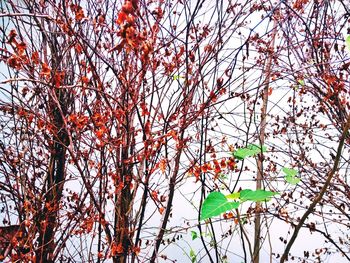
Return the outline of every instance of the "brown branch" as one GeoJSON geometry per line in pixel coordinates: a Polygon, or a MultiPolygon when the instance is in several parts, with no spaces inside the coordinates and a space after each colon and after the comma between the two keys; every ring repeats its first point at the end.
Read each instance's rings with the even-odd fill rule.
{"type": "MultiPolygon", "coordinates": [[[[266,65],[266,77],[265,75],[263,94],[262,93],[263,104],[261,110],[261,118],[259,136],[259,142],[262,148],[265,141],[265,137],[267,110],[267,106],[269,99],[269,88],[272,69],[273,57],[273,53],[268,55],[266,65]]],[[[253,263],[259,263],[259,255],[261,244],[260,238],[261,230],[261,216],[260,214],[261,206],[260,202],[256,202],[256,212],[254,226],[254,240],[253,263]]],[[[256,188],[257,190],[262,189],[262,182],[264,178],[263,165],[264,158],[262,151],[257,159],[257,169],[256,188]]],[[[272,50],[274,49],[275,42],[277,31],[277,22],[275,19],[272,33],[271,40],[269,44],[269,49],[272,50]]]]}
{"type": "Polygon", "coordinates": [[[297,237],[300,230],[308,217],[313,211],[317,204],[322,200],[323,196],[326,192],[338,168],[345,140],[347,138],[350,126],[350,114],[348,117],[339,141],[336,157],[334,163],[332,170],[328,172],[328,175],[325,183],[317,197],[315,198],[307,210],[304,214],[296,227],[290,240],[287,245],[283,254],[280,261],[281,263],[285,262],[288,258],[288,256],[289,252],[297,237]]]}
{"type": "Polygon", "coordinates": [[[35,14],[31,13],[0,13],[0,17],[12,17],[25,16],[30,17],[45,18],[51,20],[55,20],[55,19],[48,15],[35,14]]]}

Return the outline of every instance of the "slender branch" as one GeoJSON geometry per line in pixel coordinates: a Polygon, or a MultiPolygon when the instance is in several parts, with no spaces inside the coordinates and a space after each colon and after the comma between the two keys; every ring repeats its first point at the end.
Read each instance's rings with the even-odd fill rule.
{"type": "Polygon", "coordinates": [[[44,18],[51,20],[55,20],[55,19],[48,15],[37,14],[31,13],[0,13],[0,17],[14,17],[25,16],[29,17],[44,18]]]}
{"type": "MultiPolygon", "coordinates": [[[[259,135],[259,142],[262,147],[265,141],[265,137],[267,110],[267,106],[269,99],[269,87],[272,69],[273,55],[269,54],[266,64],[266,76],[264,81],[263,98],[263,103],[261,111],[261,119],[259,135]]],[[[254,235],[254,242],[253,263],[259,263],[259,255],[261,244],[260,238],[261,232],[261,217],[260,213],[261,207],[261,203],[257,201],[256,206],[256,211],[254,227],[255,228],[254,235]]],[[[262,182],[264,178],[264,169],[263,165],[264,157],[262,151],[257,159],[257,167],[258,171],[257,172],[256,189],[258,190],[262,188],[262,182]]],[[[277,31],[277,22],[278,21],[274,20],[273,29],[270,43],[269,44],[269,49],[272,50],[274,49],[275,42],[277,31]]]]}
{"type": "Polygon", "coordinates": [[[328,175],[325,183],[317,197],[315,198],[307,210],[304,214],[296,227],[290,240],[287,245],[283,254],[280,261],[281,263],[285,262],[288,258],[288,253],[289,255],[290,250],[296,239],[300,230],[308,217],[313,211],[317,204],[321,201],[329,186],[338,168],[343,148],[345,140],[348,136],[348,134],[350,126],[350,114],[348,117],[339,141],[336,157],[334,161],[334,164],[332,170],[328,172],[328,175]]]}

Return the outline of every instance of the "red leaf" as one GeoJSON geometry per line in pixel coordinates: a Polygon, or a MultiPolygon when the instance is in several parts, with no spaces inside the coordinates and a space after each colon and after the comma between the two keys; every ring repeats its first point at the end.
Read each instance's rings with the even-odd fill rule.
{"type": "Polygon", "coordinates": [[[100,139],[102,138],[105,133],[106,135],[107,129],[105,126],[103,126],[96,131],[95,132],[96,136],[100,139]]]}
{"type": "Polygon", "coordinates": [[[202,165],[201,169],[203,173],[205,173],[209,171],[210,170],[212,170],[212,168],[210,164],[211,163],[206,163],[202,165]]]}
{"type": "Polygon", "coordinates": [[[54,83],[56,88],[57,86],[57,88],[61,86],[62,80],[63,80],[65,75],[64,72],[56,72],[54,78],[54,83]]]}
{"type": "Polygon", "coordinates": [[[88,84],[90,80],[89,79],[88,77],[84,76],[81,77],[81,82],[84,84],[88,84]]]}
{"type": "Polygon", "coordinates": [[[141,116],[145,116],[150,114],[148,110],[147,105],[145,102],[141,102],[140,105],[141,111],[142,109],[141,116]]]}
{"type": "Polygon", "coordinates": [[[40,63],[39,56],[38,52],[36,51],[32,53],[31,58],[33,63],[37,65],[40,63]]]}
{"type": "Polygon", "coordinates": [[[268,91],[268,95],[271,96],[272,95],[272,91],[273,91],[272,87],[269,87],[268,91]]]}
{"type": "Polygon", "coordinates": [[[8,43],[11,43],[9,44],[14,43],[16,46],[17,42],[16,40],[17,34],[17,33],[15,29],[12,29],[10,32],[8,37],[9,39],[8,38],[8,43]]]}
{"type": "Polygon", "coordinates": [[[151,194],[152,198],[156,201],[159,201],[158,196],[158,192],[156,191],[152,191],[151,194]]]}
{"type": "Polygon", "coordinates": [[[77,53],[80,54],[81,54],[83,50],[82,46],[78,43],[78,45],[77,43],[74,47],[77,53]]]}
{"type": "Polygon", "coordinates": [[[160,207],[159,209],[159,213],[162,214],[163,214],[165,209],[163,208],[165,207],[160,207]]]}
{"type": "Polygon", "coordinates": [[[159,168],[162,172],[164,174],[166,170],[167,166],[167,160],[166,159],[162,159],[159,163],[159,168]]]}
{"type": "Polygon", "coordinates": [[[80,21],[85,17],[83,9],[79,6],[75,12],[75,19],[78,21],[80,21]]]}
{"type": "Polygon", "coordinates": [[[17,56],[14,55],[10,57],[7,61],[7,63],[9,66],[18,70],[22,68],[22,66],[21,59],[17,56]]]}
{"type": "Polygon", "coordinates": [[[134,9],[133,11],[133,6],[131,2],[132,1],[126,1],[124,5],[122,7],[122,12],[125,12],[127,14],[133,13],[134,9]]]}
{"type": "Polygon", "coordinates": [[[210,53],[211,52],[213,48],[212,49],[212,45],[209,44],[204,47],[204,51],[210,53]]]}
{"type": "Polygon", "coordinates": [[[115,256],[115,255],[123,253],[123,248],[122,243],[116,244],[114,241],[111,246],[111,256],[115,256]]]}
{"type": "Polygon", "coordinates": [[[133,249],[132,249],[135,254],[138,255],[140,252],[140,247],[135,247],[137,246],[133,247],[133,249]]]}
{"type": "Polygon", "coordinates": [[[19,43],[16,45],[17,50],[17,54],[20,56],[22,56],[24,53],[27,47],[27,45],[23,42],[19,43]]]}
{"type": "Polygon", "coordinates": [[[229,158],[228,162],[227,160],[227,165],[230,170],[234,170],[236,168],[236,164],[233,158],[229,158]]]}
{"type": "Polygon", "coordinates": [[[42,69],[40,75],[45,76],[50,76],[51,70],[47,64],[46,63],[42,63],[42,69]]]}
{"type": "Polygon", "coordinates": [[[120,13],[119,11],[118,17],[116,21],[116,22],[118,25],[122,25],[126,20],[128,15],[124,12],[122,10],[120,13]]]}
{"type": "Polygon", "coordinates": [[[224,159],[222,159],[220,163],[222,169],[226,168],[227,164],[226,165],[226,160],[224,159]]]}

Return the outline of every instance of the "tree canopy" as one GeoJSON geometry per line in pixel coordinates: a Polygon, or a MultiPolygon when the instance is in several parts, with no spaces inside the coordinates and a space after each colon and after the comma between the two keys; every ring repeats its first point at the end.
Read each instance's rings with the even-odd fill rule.
{"type": "Polygon", "coordinates": [[[0,52],[0,259],[16,262],[187,262],[302,262],[349,261],[350,187],[348,181],[350,152],[350,88],[349,84],[350,46],[349,7],[346,1],[289,0],[277,1],[141,0],[103,1],[81,0],[34,1],[30,0],[0,1],[0,29],[2,33],[0,52]]]}

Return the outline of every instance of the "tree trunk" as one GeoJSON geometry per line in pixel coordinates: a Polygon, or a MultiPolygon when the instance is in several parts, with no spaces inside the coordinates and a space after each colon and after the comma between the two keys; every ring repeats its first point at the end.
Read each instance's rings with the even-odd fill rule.
{"type": "MultiPolygon", "coordinates": [[[[262,96],[263,104],[261,110],[261,119],[259,133],[259,142],[262,147],[265,142],[265,130],[266,124],[267,108],[269,93],[269,87],[271,75],[273,59],[273,55],[270,54],[266,61],[265,68],[265,73],[266,75],[263,87],[264,87],[262,96]]],[[[261,203],[257,201],[255,211],[254,236],[254,237],[253,263],[260,263],[260,252],[261,244],[260,240],[261,232],[261,203]]],[[[260,153],[257,159],[257,173],[256,190],[262,189],[262,180],[264,179],[263,172],[263,163],[264,157],[262,153],[260,153]]],[[[271,40],[269,48],[273,53],[274,46],[277,29],[277,23],[274,19],[274,28],[272,33],[271,40]]]]}
{"type": "Polygon", "coordinates": [[[58,131],[58,135],[53,137],[55,142],[51,155],[47,177],[47,189],[44,206],[42,211],[42,215],[39,215],[40,220],[38,220],[39,235],[38,242],[38,249],[36,257],[36,262],[53,262],[53,255],[55,248],[55,244],[54,239],[57,222],[60,201],[62,196],[63,185],[65,177],[66,155],[66,148],[69,143],[68,135],[64,127],[62,116],[57,108],[53,111],[54,117],[54,121],[58,131]]]}

